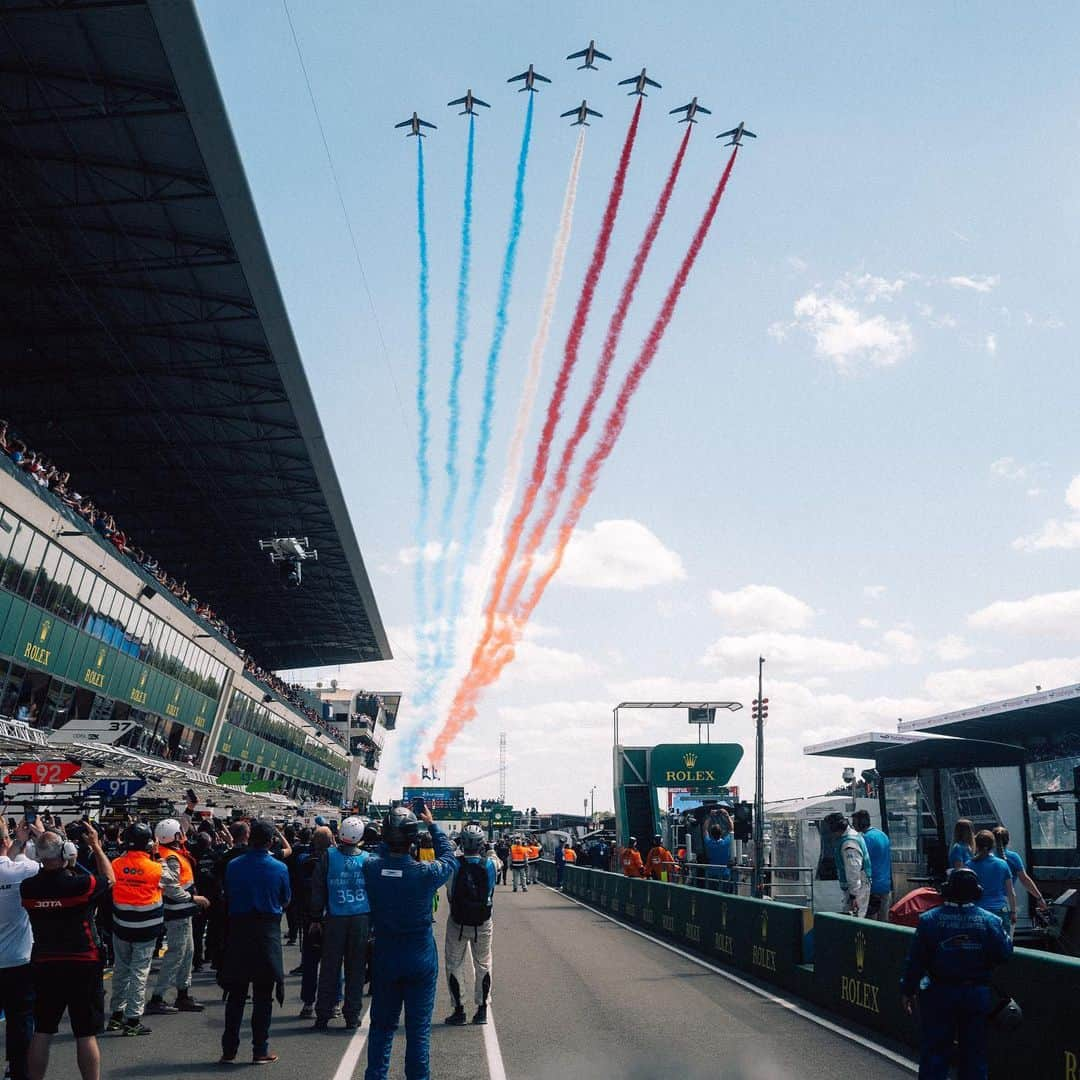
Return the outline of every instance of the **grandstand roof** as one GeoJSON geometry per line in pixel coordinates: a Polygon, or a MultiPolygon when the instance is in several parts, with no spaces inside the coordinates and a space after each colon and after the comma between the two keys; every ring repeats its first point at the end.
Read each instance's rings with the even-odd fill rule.
{"type": "Polygon", "coordinates": [[[72,473],[73,487],[114,515],[128,536],[224,616],[259,663],[277,669],[390,658],[390,649],[322,429],[192,0],[0,0],[0,340],[4,350],[2,411],[29,444],[72,473]],[[319,560],[305,563],[303,588],[287,593],[257,540],[276,536],[307,536],[319,560]]]}

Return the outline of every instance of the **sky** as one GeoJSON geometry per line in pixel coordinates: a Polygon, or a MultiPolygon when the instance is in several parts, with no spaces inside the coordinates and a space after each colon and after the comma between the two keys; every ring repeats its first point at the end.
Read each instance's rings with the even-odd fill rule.
{"type": "MultiPolygon", "coordinates": [[[[757,656],[766,657],[766,798],[810,795],[836,785],[844,762],[804,758],[804,745],[1080,680],[1080,456],[1076,448],[1075,288],[1080,234],[1080,77],[1073,50],[1080,19],[1076,6],[714,4],[609,3],[398,6],[346,0],[290,0],[290,11],[340,187],[340,201],[283,4],[274,0],[198,0],[212,57],[394,654],[394,661],[296,673],[365,688],[405,691],[397,732],[389,737],[375,794],[386,799],[418,763],[401,759],[410,732],[433,738],[432,713],[409,707],[418,679],[415,597],[417,306],[415,143],[392,125],[416,111],[439,126],[424,143],[432,278],[433,471],[440,500],[467,123],[444,104],[470,87],[493,106],[477,120],[472,295],[462,394],[463,463],[475,444],[483,366],[491,335],[525,101],[505,80],[532,62],[554,81],[537,98],[520,245],[496,399],[490,480],[482,492],[480,522],[488,522],[513,422],[576,134],[558,115],[587,98],[604,116],[588,128],[571,242],[539,399],[548,397],[634,103],[615,82],[647,67],[663,86],[646,100],[623,201],[567,407],[576,416],[616,298],[683,131],[668,111],[696,96],[713,111],[695,129],[675,194],[632,309],[614,371],[621,380],[658,308],[727,156],[713,135],[743,120],[760,137],[741,152],[712,230],[567,555],[509,667],[447,756],[443,778],[485,798],[497,794],[498,733],[507,732],[511,802],[573,812],[596,785],[597,808],[611,805],[611,707],[622,700],[740,700],[747,708],[719,719],[713,740],[743,743],[748,753],[732,781],[751,794],[757,656]],[[562,59],[592,39],[615,60],[594,73],[562,59]]],[[[621,719],[626,744],[693,740],[683,713],[642,712],[621,719]]],[[[467,653],[478,627],[466,619],[456,640],[467,653]]],[[[477,550],[468,553],[470,589],[478,587],[477,550]]],[[[530,462],[541,410],[525,448],[530,462]]]]}

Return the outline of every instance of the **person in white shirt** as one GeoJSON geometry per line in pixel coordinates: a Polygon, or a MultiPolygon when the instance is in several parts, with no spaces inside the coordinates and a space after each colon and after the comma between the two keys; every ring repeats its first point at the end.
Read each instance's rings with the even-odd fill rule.
{"type": "Polygon", "coordinates": [[[19,824],[14,839],[10,834],[6,820],[0,817],[0,1006],[6,1017],[6,1046],[11,1080],[28,1080],[27,1052],[33,1032],[33,1000],[30,961],[33,939],[29,918],[22,904],[20,885],[23,880],[35,876],[40,868],[40,864],[24,855],[24,848],[30,839],[41,835],[44,830],[36,821],[32,826],[25,821],[19,824]]]}

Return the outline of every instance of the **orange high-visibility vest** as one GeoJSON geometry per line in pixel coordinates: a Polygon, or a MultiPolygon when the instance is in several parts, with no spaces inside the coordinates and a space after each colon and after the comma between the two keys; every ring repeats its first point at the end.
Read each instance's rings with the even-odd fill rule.
{"type": "Polygon", "coordinates": [[[663,874],[674,868],[675,862],[670,852],[661,845],[651,848],[646,859],[649,873],[655,880],[661,880],[663,874]]]}
{"type": "Polygon", "coordinates": [[[511,864],[517,866],[525,865],[527,861],[527,851],[526,847],[520,844],[514,844],[511,848],[511,864]]]}
{"type": "Polygon", "coordinates": [[[642,859],[640,852],[634,848],[625,848],[622,854],[621,861],[624,875],[630,877],[640,877],[644,875],[644,871],[642,859]]]}
{"type": "Polygon", "coordinates": [[[564,851],[564,858],[565,862],[570,863],[576,862],[577,855],[573,848],[566,848],[564,851]]]}
{"type": "Polygon", "coordinates": [[[144,851],[130,851],[111,861],[116,879],[112,890],[113,928],[117,937],[129,941],[144,941],[156,939],[164,920],[162,891],[161,887],[162,865],[153,859],[144,851]]]}

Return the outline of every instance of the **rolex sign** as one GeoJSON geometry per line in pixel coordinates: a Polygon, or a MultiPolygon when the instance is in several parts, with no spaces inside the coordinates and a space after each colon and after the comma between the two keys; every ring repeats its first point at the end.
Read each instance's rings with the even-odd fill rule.
{"type": "Polygon", "coordinates": [[[678,787],[693,790],[714,788],[727,783],[743,756],[743,748],[737,744],[660,744],[652,749],[649,762],[650,782],[654,787],[678,787]]]}

